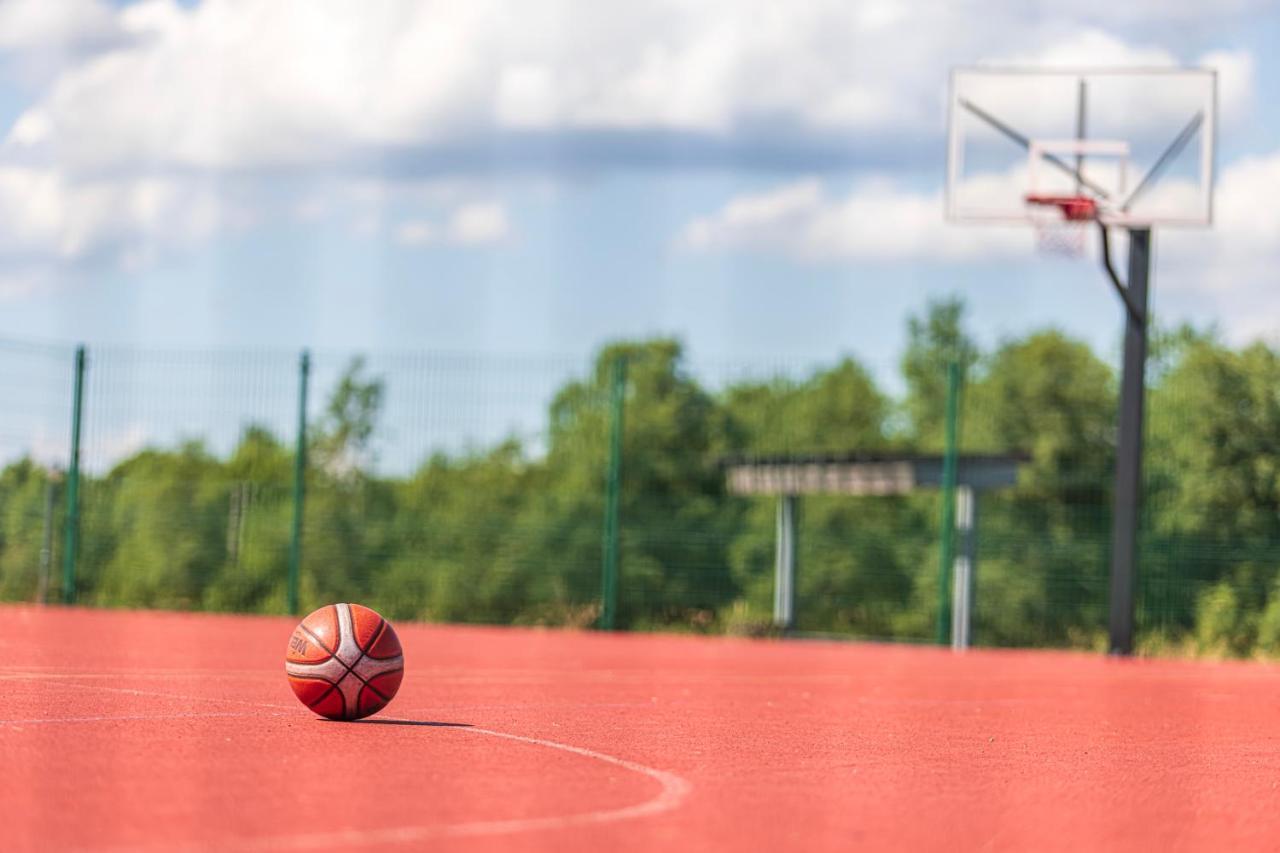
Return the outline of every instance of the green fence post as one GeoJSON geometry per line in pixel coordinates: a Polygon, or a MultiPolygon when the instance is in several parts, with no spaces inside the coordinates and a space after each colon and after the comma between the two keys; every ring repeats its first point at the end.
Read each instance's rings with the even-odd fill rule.
{"type": "Polygon", "coordinates": [[[959,362],[953,361],[947,365],[947,388],[945,434],[941,496],[942,504],[940,537],[939,596],[936,642],[941,645],[948,645],[950,629],[950,581],[954,549],[958,429],[958,402],[961,380],[959,362]]]}
{"type": "Polygon", "coordinates": [[[288,570],[287,607],[290,614],[297,614],[299,607],[299,589],[305,491],[307,432],[307,402],[310,366],[309,352],[305,350],[301,354],[299,366],[298,418],[295,458],[293,492],[293,518],[288,570]]]}
{"type": "Polygon", "coordinates": [[[57,498],[56,469],[49,469],[45,485],[45,497],[42,520],[41,547],[38,557],[37,602],[42,605],[47,604],[49,586],[53,560],[53,549],[55,533],[54,526],[54,516],[57,498]]]}
{"type": "Polygon", "coordinates": [[[619,355],[613,362],[611,376],[610,441],[606,488],[606,500],[604,524],[602,577],[602,607],[599,625],[603,630],[613,630],[615,626],[619,554],[619,505],[621,481],[622,447],[625,407],[625,392],[627,367],[625,356],[619,355]]]}
{"type": "Polygon", "coordinates": [[[86,359],[85,346],[79,345],[75,353],[71,444],[68,469],[67,506],[67,515],[65,523],[65,542],[63,588],[63,600],[66,605],[74,604],[76,599],[76,568],[80,531],[79,496],[80,453],[84,382],[86,359]]]}

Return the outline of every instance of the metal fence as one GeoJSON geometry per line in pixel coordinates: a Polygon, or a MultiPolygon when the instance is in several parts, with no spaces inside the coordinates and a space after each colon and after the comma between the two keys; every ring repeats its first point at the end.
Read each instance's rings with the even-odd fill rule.
{"type": "MultiPolygon", "coordinates": [[[[1093,410],[1067,395],[1058,407],[1052,375],[1041,396],[1018,403],[995,372],[962,387],[951,419],[940,398],[931,422],[877,387],[877,374],[849,360],[823,366],[690,365],[675,342],[657,341],[608,347],[592,359],[452,355],[166,351],[103,347],[77,348],[0,342],[0,597],[9,600],[257,612],[303,611],[330,600],[362,600],[396,618],[751,633],[773,631],[778,509],[772,497],[735,495],[726,485],[724,460],[736,456],[860,452],[943,455],[950,423],[956,452],[1024,452],[1027,461],[1015,487],[985,495],[977,518],[971,636],[976,644],[1101,646],[1106,627],[1113,389],[1092,389],[1093,410]]],[[[951,558],[949,502],[935,488],[885,496],[825,494],[803,498],[796,520],[793,631],[928,642],[938,639],[949,614],[951,558]]],[[[1175,522],[1186,503],[1177,467],[1162,454],[1150,461],[1138,591],[1138,625],[1146,645],[1202,638],[1243,654],[1265,640],[1280,554],[1280,532],[1263,525],[1248,539],[1227,540],[1175,522]],[[1252,619],[1244,640],[1233,640],[1232,622],[1252,619]],[[1205,623],[1215,618],[1226,627],[1207,635],[1205,623]]],[[[1184,426],[1178,419],[1189,403],[1156,389],[1148,432],[1159,455],[1184,426]]]]}

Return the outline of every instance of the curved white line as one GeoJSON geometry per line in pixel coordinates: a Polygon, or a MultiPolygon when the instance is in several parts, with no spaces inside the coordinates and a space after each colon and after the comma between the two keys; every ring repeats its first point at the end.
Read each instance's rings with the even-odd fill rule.
{"type": "Polygon", "coordinates": [[[562,751],[616,766],[658,781],[662,787],[657,796],[638,804],[619,808],[548,817],[471,822],[438,826],[411,826],[369,830],[336,830],[293,836],[273,836],[230,843],[238,849],[302,849],[384,844],[404,844],[442,837],[497,835],[615,822],[657,815],[679,807],[692,789],[692,784],[678,775],[596,751],[553,741],[475,727],[456,727],[452,731],[480,734],[562,751]]]}
{"type": "MultiPolygon", "coordinates": [[[[439,837],[498,835],[631,820],[661,814],[679,807],[692,789],[692,784],[678,775],[597,751],[553,741],[482,728],[457,726],[450,730],[499,738],[557,750],[613,765],[657,781],[662,787],[657,795],[641,803],[618,808],[547,817],[470,822],[437,826],[411,826],[369,830],[331,830],[321,833],[209,842],[186,846],[166,845],[166,849],[207,849],[209,845],[242,849],[301,849],[320,847],[407,843],[439,837]]],[[[91,690],[192,700],[231,701],[221,697],[205,697],[60,682],[65,685],[91,690]]],[[[0,720],[0,724],[31,725],[144,719],[143,715],[126,715],[118,717],[88,717],[41,720],[0,720]]],[[[282,708],[287,706],[242,701],[238,704],[254,705],[261,708],[282,708]]],[[[172,717],[216,716],[212,714],[177,714],[172,717]]],[[[394,723],[395,718],[380,718],[394,723]]],[[[154,719],[170,717],[157,715],[154,719]]]]}

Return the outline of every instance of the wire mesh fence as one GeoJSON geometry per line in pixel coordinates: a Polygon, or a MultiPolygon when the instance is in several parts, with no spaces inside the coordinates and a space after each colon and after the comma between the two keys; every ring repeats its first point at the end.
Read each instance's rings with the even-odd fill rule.
{"type": "Polygon", "coordinates": [[[62,594],[58,560],[60,540],[65,528],[65,504],[61,501],[70,443],[73,350],[66,348],[0,340],[0,387],[5,401],[0,423],[0,458],[9,463],[0,474],[0,597],[11,600],[54,601],[62,594]]]}
{"type": "MultiPolygon", "coordinates": [[[[76,349],[0,341],[0,525],[0,596],[7,600],[70,601],[92,605],[277,612],[343,599],[362,600],[398,619],[761,633],[773,630],[779,511],[774,497],[736,494],[727,486],[724,460],[737,456],[803,457],[856,452],[935,456],[945,451],[945,363],[905,365],[905,391],[882,391],[890,367],[843,359],[831,364],[691,364],[676,342],[659,340],[608,346],[591,359],[416,353],[315,353],[304,376],[299,353],[162,351],[93,347],[85,359],[78,466],[72,460],[76,349]]],[[[1077,344],[1047,332],[970,362],[960,398],[956,450],[961,453],[1021,453],[1016,484],[979,495],[973,550],[972,639],[976,644],[1099,647],[1106,639],[1115,405],[1114,370],[1077,344]]],[[[1150,649],[1178,643],[1239,654],[1279,647],[1280,466],[1274,356],[1191,341],[1153,377],[1137,602],[1140,639],[1150,649]]],[[[806,494],[796,505],[794,631],[931,642],[945,619],[951,568],[942,557],[942,493],[926,487],[889,495],[806,494]]]]}

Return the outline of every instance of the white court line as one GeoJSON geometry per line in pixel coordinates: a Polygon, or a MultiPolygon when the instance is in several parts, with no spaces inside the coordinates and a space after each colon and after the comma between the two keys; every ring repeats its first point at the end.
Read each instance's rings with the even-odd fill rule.
{"type": "Polygon", "coordinates": [[[0,680],[38,680],[64,678],[98,679],[99,680],[125,678],[166,680],[171,679],[217,679],[224,680],[256,677],[264,679],[274,677],[274,673],[268,673],[260,671],[214,670],[203,671],[193,670],[141,670],[123,669],[89,672],[77,669],[57,670],[40,670],[8,669],[0,668],[0,680]]]}
{"type": "MultiPolygon", "coordinates": [[[[657,781],[661,786],[659,793],[648,800],[630,806],[546,817],[470,822],[432,826],[407,826],[368,830],[333,830],[315,833],[242,839],[163,846],[166,850],[255,849],[298,849],[409,843],[441,837],[500,835],[617,822],[658,815],[678,808],[693,788],[687,780],[675,774],[604,753],[564,743],[477,727],[457,726],[448,730],[499,738],[565,752],[615,766],[657,781]]],[[[57,682],[78,688],[145,696],[211,701],[234,701],[262,708],[281,709],[290,706],[120,688],[57,682]]],[[[182,718],[188,716],[285,716],[281,714],[177,714],[168,716],[139,716],[67,718],[47,722],[95,722],[113,720],[182,718]]],[[[45,724],[34,721],[0,721],[6,723],[45,724]]]]}
{"type": "Polygon", "coordinates": [[[203,718],[259,718],[263,716],[273,717],[288,716],[285,712],[265,715],[259,712],[189,712],[182,713],[100,716],[90,716],[55,718],[21,719],[0,719],[0,726],[7,726],[19,729],[24,726],[102,722],[160,720],[203,718]]]}
{"type": "MultiPolygon", "coordinates": [[[[263,703],[218,696],[196,696],[131,688],[120,688],[94,684],[81,684],[61,679],[82,677],[78,675],[69,675],[57,678],[42,675],[28,679],[46,681],[61,686],[142,696],[177,699],[186,701],[197,700],[212,702],[226,702],[264,708],[292,710],[295,706],[270,703],[263,703]]],[[[397,713],[404,715],[413,715],[447,713],[458,711],[489,710],[519,710],[534,707],[544,708],[549,707],[595,708],[652,707],[653,702],[601,703],[548,702],[537,703],[520,702],[511,703],[447,706],[439,706],[402,710],[397,709],[397,713]]],[[[21,675],[8,676],[12,680],[22,679],[21,675]]]]}
{"type": "Polygon", "coordinates": [[[274,836],[198,845],[180,849],[207,849],[211,846],[221,849],[257,850],[262,849],[297,849],[406,844],[444,837],[479,836],[562,829],[578,826],[610,823],[658,815],[678,808],[692,789],[692,784],[678,775],[596,751],[558,742],[475,727],[459,727],[450,730],[500,738],[566,752],[615,766],[653,779],[660,783],[661,791],[654,797],[641,803],[625,807],[546,817],[472,822],[437,826],[408,826],[369,830],[339,830],[287,836],[274,836]]]}
{"type": "Polygon", "coordinates": [[[111,687],[95,684],[80,684],[69,681],[50,681],[61,686],[139,696],[176,699],[187,701],[196,701],[239,704],[255,707],[284,710],[291,710],[295,706],[270,703],[256,702],[221,696],[195,696],[165,692],[111,687]]]}
{"type": "MultiPolygon", "coordinates": [[[[391,719],[465,711],[498,710],[522,711],[533,708],[545,709],[550,708],[571,708],[575,709],[592,708],[622,708],[655,707],[655,703],[650,701],[638,702],[597,703],[559,702],[514,702],[491,704],[440,706],[408,709],[396,709],[384,719],[391,719]]],[[[379,719],[379,717],[373,717],[369,719],[379,719]]]]}

